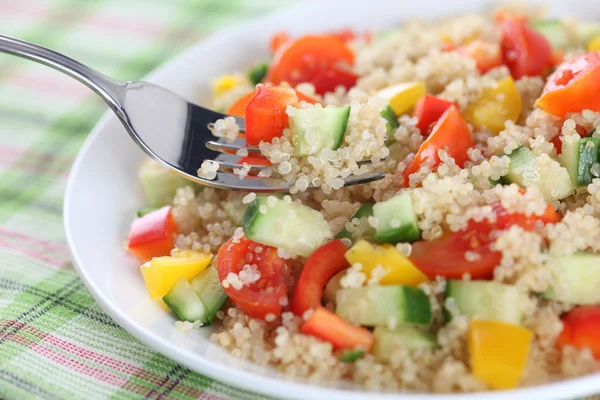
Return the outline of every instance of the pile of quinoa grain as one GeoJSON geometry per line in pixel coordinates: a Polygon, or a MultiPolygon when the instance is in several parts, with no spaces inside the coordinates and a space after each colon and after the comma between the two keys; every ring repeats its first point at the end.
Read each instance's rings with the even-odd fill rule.
{"type": "MultiPolygon", "coordinates": [[[[273,164],[258,175],[268,179],[282,179],[291,185],[289,201],[298,201],[320,211],[334,233],[344,228],[355,234],[368,231],[374,222],[368,218],[351,218],[362,203],[383,201],[403,191],[409,191],[423,240],[434,240],[465,228],[469,221],[495,220],[492,204],[499,204],[509,212],[542,216],[547,205],[540,191],[533,187],[524,190],[514,185],[495,185],[508,171],[509,158],[502,156],[523,145],[549,164],[561,160],[551,140],[561,133],[563,143],[579,137],[578,125],[600,137],[600,114],[588,110],[568,115],[564,123],[534,105],[544,86],[543,78],[522,78],[515,81],[523,103],[518,121],[508,122],[499,134],[471,128],[475,144],[463,169],[445,150],[438,151],[440,165],[427,162],[405,182],[403,175],[423,141],[415,116],[399,115],[399,126],[391,134],[395,142],[386,144],[387,130],[376,93],[386,86],[407,81],[424,81],[428,93],[456,102],[462,111],[477,100],[483,91],[511,74],[505,66],[480,74],[474,61],[454,51],[444,51],[447,41],[460,42],[475,37],[499,44],[501,36],[489,15],[471,15],[435,22],[408,21],[389,33],[376,35],[370,43],[359,38],[349,43],[356,55],[354,70],[359,76],[357,85],[348,91],[341,87],[320,97],[311,84],[300,84],[296,89],[321,101],[323,105],[299,104],[298,108],[348,105],[352,108],[342,147],[336,150],[326,148],[306,158],[295,157],[290,129],[284,130],[282,136],[259,146],[261,153],[273,164]],[[386,178],[376,182],[352,187],[343,187],[345,177],[383,171],[386,178]],[[308,191],[310,185],[322,189],[308,191]]],[[[482,391],[487,388],[471,373],[467,344],[468,317],[456,314],[450,323],[443,322],[445,279],[439,278],[420,285],[430,300],[433,318],[428,330],[437,334],[439,348],[407,352],[399,342],[387,362],[379,362],[370,353],[354,363],[341,363],[331,344],[298,332],[302,318],[292,315],[286,298],[281,316],[269,316],[266,321],[251,318],[229,302],[220,314],[211,340],[235,355],[275,368],[289,376],[322,383],[343,378],[370,389],[387,389],[445,393],[482,391]]],[[[503,255],[492,280],[523,288],[524,325],[535,334],[521,386],[528,386],[600,371],[600,365],[587,350],[557,349],[555,344],[562,327],[560,315],[573,306],[543,299],[534,294],[545,291],[554,279],[546,264],[549,256],[569,255],[582,251],[600,254],[600,164],[594,181],[565,199],[551,203],[562,217],[562,222],[537,226],[529,232],[515,225],[497,235],[492,248],[503,255]]],[[[179,189],[173,200],[173,214],[180,229],[175,245],[179,248],[216,252],[226,240],[241,238],[242,210],[258,195],[205,188],[197,194],[189,187],[179,189]]],[[[222,283],[236,288],[260,280],[260,273],[250,260],[238,274],[232,274],[222,283]]],[[[360,264],[351,265],[341,280],[342,288],[378,283],[376,276],[370,284],[360,264]]],[[[217,121],[213,129],[214,135],[233,141],[240,131],[233,118],[217,121]]],[[[223,108],[254,88],[246,84],[215,99],[214,104],[223,108]]],[[[298,257],[286,260],[290,273],[286,280],[290,293],[306,259],[298,257]]],[[[209,162],[198,171],[201,176],[212,180],[218,167],[209,162]]],[[[410,243],[398,243],[397,249],[408,256],[411,251],[410,243]]],[[[243,165],[235,172],[243,178],[249,169],[243,165]]],[[[292,116],[297,108],[288,107],[287,113],[292,116]]]]}

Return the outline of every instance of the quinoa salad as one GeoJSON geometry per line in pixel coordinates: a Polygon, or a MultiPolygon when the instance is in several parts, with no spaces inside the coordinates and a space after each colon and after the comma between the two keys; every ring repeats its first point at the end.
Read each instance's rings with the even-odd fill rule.
{"type": "MultiPolygon", "coordinates": [[[[525,387],[600,372],[600,23],[567,18],[549,19],[536,10],[520,7],[459,16],[437,21],[407,21],[390,30],[320,32],[299,36],[278,32],[268,44],[272,56],[241,72],[227,73],[212,80],[212,108],[246,120],[243,130],[231,116],[215,122],[211,132],[222,141],[244,140],[261,152],[237,151],[239,179],[284,180],[291,188],[288,193],[244,193],[198,186],[147,159],[138,171],[148,201],[132,222],[126,249],[139,260],[149,295],[173,314],[177,328],[192,334],[195,329],[211,329],[211,340],[234,355],[318,385],[346,380],[370,390],[453,393],[525,387]],[[346,178],[381,172],[385,178],[364,185],[344,186],[346,178]],[[250,165],[263,165],[259,173],[250,165]]],[[[219,166],[213,161],[204,161],[197,175],[214,180],[219,166]]]]}

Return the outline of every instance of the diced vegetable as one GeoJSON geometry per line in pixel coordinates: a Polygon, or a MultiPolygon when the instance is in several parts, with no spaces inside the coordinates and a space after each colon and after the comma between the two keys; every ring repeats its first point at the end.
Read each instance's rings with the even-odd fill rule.
{"type": "Polygon", "coordinates": [[[484,320],[497,321],[519,325],[522,321],[523,314],[521,310],[521,305],[524,299],[524,293],[520,291],[517,286],[490,281],[473,281],[449,280],[447,283],[445,298],[447,299],[451,298],[461,315],[466,315],[470,317],[476,317],[484,320]]]}
{"type": "Polygon", "coordinates": [[[243,226],[245,234],[251,240],[282,249],[290,253],[308,257],[327,240],[331,238],[332,234],[328,224],[321,213],[305,205],[293,202],[289,202],[273,197],[259,197],[247,206],[243,220],[243,226]]]}
{"type": "Polygon", "coordinates": [[[588,51],[593,52],[599,52],[600,50],[600,35],[598,35],[596,36],[590,40],[586,47],[588,51]]]}
{"type": "Polygon", "coordinates": [[[472,372],[479,379],[494,389],[508,389],[516,387],[525,368],[533,335],[531,331],[519,326],[493,321],[472,320],[469,327],[468,342],[472,372]]]}
{"type": "Polygon", "coordinates": [[[312,314],[300,327],[300,332],[305,334],[314,336],[331,343],[335,349],[348,349],[370,351],[374,341],[374,335],[368,330],[351,324],[339,316],[329,311],[322,307],[318,307],[312,314]]]}
{"type": "Polygon", "coordinates": [[[502,65],[502,54],[500,44],[493,42],[489,42],[481,40],[473,40],[466,44],[457,47],[455,50],[459,53],[474,60],[480,73],[484,74],[491,69],[502,65]]]}
{"type": "Polygon", "coordinates": [[[339,360],[344,363],[351,363],[356,361],[364,356],[365,352],[362,350],[351,350],[347,349],[342,351],[338,357],[339,360]]]}
{"type": "Polygon", "coordinates": [[[264,62],[263,62],[256,65],[249,71],[248,76],[249,79],[252,84],[255,85],[262,82],[262,81],[266,75],[267,71],[269,67],[268,63],[264,62]]]}
{"type": "Polygon", "coordinates": [[[523,188],[534,186],[538,188],[548,202],[565,198],[572,194],[574,190],[571,181],[568,171],[557,162],[548,157],[536,156],[532,151],[525,147],[519,147],[507,156],[510,157],[509,172],[502,178],[507,182],[516,184],[523,188]]]}
{"type": "Polygon", "coordinates": [[[329,35],[307,35],[294,39],[288,40],[278,48],[266,77],[266,81],[275,84],[287,82],[293,87],[302,82],[308,82],[313,84],[317,93],[322,94],[333,91],[336,87],[341,85],[349,89],[356,84],[357,76],[349,68],[354,64],[354,55],[351,49],[339,38],[329,35]]]}
{"type": "Polygon", "coordinates": [[[282,276],[286,261],[279,257],[275,248],[258,244],[244,237],[237,240],[233,238],[221,246],[218,252],[217,261],[218,277],[227,295],[242,311],[254,318],[265,319],[269,315],[275,318],[281,314],[282,304],[286,298],[287,289],[282,276]],[[250,259],[253,266],[244,268],[249,263],[250,259]],[[240,275],[241,271],[245,277],[243,280],[240,275]]]}
{"type": "Polygon", "coordinates": [[[418,120],[416,127],[420,130],[423,136],[428,136],[436,122],[437,122],[448,108],[456,104],[440,98],[427,94],[416,103],[415,105],[413,114],[418,120]]]}
{"type": "Polygon", "coordinates": [[[196,192],[201,191],[203,187],[181,176],[169,169],[160,165],[152,159],[147,159],[140,164],[138,172],[138,176],[142,184],[149,207],[159,208],[172,203],[173,199],[178,188],[189,186],[193,188],[196,192]]]}
{"type": "Polygon", "coordinates": [[[396,348],[402,348],[411,351],[425,349],[435,349],[438,345],[434,334],[410,327],[398,327],[394,329],[379,326],[374,329],[375,342],[373,348],[373,353],[377,360],[381,362],[387,362],[390,358],[396,348]]]}
{"type": "Polygon", "coordinates": [[[532,23],[532,27],[546,38],[554,49],[562,49],[566,48],[569,42],[569,35],[565,26],[560,20],[553,19],[551,20],[542,20],[536,21],[532,23]]]}
{"type": "Polygon", "coordinates": [[[414,266],[412,262],[395,248],[395,246],[387,244],[381,245],[373,245],[364,240],[360,240],[346,252],[345,256],[350,264],[359,263],[362,265],[362,271],[366,276],[368,281],[376,274],[381,274],[384,276],[378,282],[382,285],[398,285],[417,286],[429,279],[419,269],[414,266]]]}
{"type": "Polygon", "coordinates": [[[309,258],[303,268],[297,283],[292,300],[291,309],[297,316],[302,316],[305,311],[317,308],[321,306],[321,299],[325,285],[333,276],[348,267],[348,263],[344,256],[347,249],[343,242],[338,239],[324,245],[315,251],[309,258]]]}
{"type": "Polygon", "coordinates": [[[550,257],[547,263],[547,266],[558,280],[543,295],[547,298],[563,302],[580,305],[591,305],[600,303],[600,265],[600,256],[593,254],[580,253],[568,256],[556,256],[550,257]]]}
{"type": "Polygon", "coordinates": [[[350,106],[342,107],[335,107],[331,106],[326,108],[318,107],[299,109],[295,110],[292,116],[289,117],[295,156],[302,157],[315,154],[327,147],[335,150],[342,144],[350,113],[350,106]]]}
{"type": "Polygon", "coordinates": [[[211,324],[215,317],[217,312],[221,309],[227,300],[227,296],[220,282],[217,270],[214,266],[209,266],[189,281],[190,284],[205,308],[205,314],[200,320],[205,324],[211,324]]]}
{"type": "Polygon", "coordinates": [[[245,79],[240,79],[240,76],[228,75],[222,75],[211,82],[212,89],[215,96],[219,96],[227,92],[245,82],[245,79]]]}
{"type": "Polygon", "coordinates": [[[206,319],[206,309],[201,301],[185,277],[181,276],[170,290],[162,299],[169,308],[176,315],[179,320],[192,322],[201,321],[202,319],[206,319]]]}
{"type": "Polygon", "coordinates": [[[394,134],[396,130],[399,126],[398,120],[398,116],[394,112],[389,105],[383,109],[380,114],[387,122],[386,125],[387,132],[386,143],[388,146],[396,141],[394,134]]]}
{"type": "Polygon", "coordinates": [[[134,220],[131,225],[128,246],[129,251],[138,258],[141,262],[145,262],[155,257],[168,255],[174,246],[174,237],[178,230],[177,225],[171,213],[171,207],[165,206],[134,220]]]}
{"type": "Polygon", "coordinates": [[[158,209],[159,208],[149,206],[145,206],[141,208],[136,212],[137,217],[142,217],[158,209]]]}
{"type": "Polygon", "coordinates": [[[524,76],[538,76],[542,74],[551,67],[552,59],[552,51],[551,46],[547,39],[540,33],[530,27],[526,22],[513,19],[506,19],[499,23],[499,27],[502,32],[502,43],[503,63],[509,68],[514,79],[519,79],[524,76]]]}
{"type": "Polygon", "coordinates": [[[375,239],[380,243],[412,242],[420,237],[420,231],[417,225],[417,220],[416,215],[413,211],[412,200],[411,196],[409,192],[404,192],[385,201],[375,203],[373,207],[373,216],[376,220],[375,233],[375,239]]]}
{"type": "Polygon", "coordinates": [[[289,41],[291,37],[288,32],[284,31],[281,31],[276,33],[272,36],[269,44],[269,48],[270,48],[272,53],[276,53],[282,45],[289,41]]]}
{"type": "Polygon", "coordinates": [[[578,307],[570,311],[561,318],[563,325],[563,329],[557,341],[557,346],[561,348],[568,345],[578,348],[589,348],[596,359],[600,359],[600,340],[598,340],[598,332],[600,332],[600,306],[590,306],[578,307]]]}
{"type": "MultiPolygon", "coordinates": [[[[366,218],[373,215],[373,204],[370,203],[366,203],[361,205],[354,215],[352,216],[351,220],[355,219],[355,218],[359,219],[366,218]]],[[[345,227],[337,236],[338,239],[342,239],[345,238],[353,240],[357,237],[355,232],[349,232],[345,227]]],[[[367,231],[361,232],[361,236],[366,237],[374,237],[375,233],[374,229],[370,227],[367,231]]]]}
{"type": "Polygon", "coordinates": [[[477,129],[486,128],[495,133],[502,131],[506,121],[517,121],[521,112],[521,96],[512,77],[508,77],[497,83],[495,87],[483,89],[482,93],[479,99],[468,106],[464,113],[465,119],[472,124],[477,129]]]}
{"type": "Polygon", "coordinates": [[[600,175],[599,155],[600,147],[600,138],[594,137],[588,137],[564,143],[561,155],[561,164],[568,170],[573,187],[590,185],[592,180],[600,175]],[[592,172],[592,168],[598,169],[595,176],[592,172]]]}
{"type": "Polygon", "coordinates": [[[424,82],[412,82],[408,83],[403,83],[388,87],[378,92],[376,96],[389,101],[389,105],[393,112],[398,116],[409,113],[415,105],[418,100],[426,94],[424,82]]]}
{"type": "Polygon", "coordinates": [[[238,99],[226,110],[225,114],[242,118],[246,117],[245,116],[245,110],[247,105],[254,97],[256,93],[254,91],[246,94],[238,99]]]}
{"type": "Polygon", "coordinates": [[[188,250],[180,250],[178,249],[173,251],[171,256],[155,257],[150,261],[141,266],[140,270],[146,284],[148,291],[153,299],[161,298],[167,294],[179,279],[181,277],[190,279],[198,274],[207,267],[212,259],[212,254],[188,250]]]}
{"type": "Polygon", "coordinates": [[[436,167],[440,161],[438,153],[439,149],[446,149],[449,156],[453,157],[461,168],[468,159],[467,150],[473,146],[471,133],[465,121],[456,106],[450,106],[444,113],[432,129],[432,133],[429,136],[421,145],[411,164],[405,170],[403,174],[405,187],[408,187],[409,180],[409,176],[418,171],[423,163],[428,159],[434,159],[436,167]]]}
{"type": "Polygon", "coordinates": [[[336,313],[341,317],[353,323],[366,326],[386,326],[390,324],[411,325],[428,325],[431,320],[431,310],[429,300],[426,295],[421,289],[406,286],[395,285],[391,286],[376,286],[356,287],[339,290],[337,294],[336,305],[336,313]]]}
{"type": "Polygon", "coordinates": [[[567,113],[574,112],[580,112],[585,109],[596,111],[600,111],[600,54],[595,52],[590,52],[569,60],[562,63],[547,80],[541,97],[536,101],[536,105],[553,115],[564,118],[567,113]]]}

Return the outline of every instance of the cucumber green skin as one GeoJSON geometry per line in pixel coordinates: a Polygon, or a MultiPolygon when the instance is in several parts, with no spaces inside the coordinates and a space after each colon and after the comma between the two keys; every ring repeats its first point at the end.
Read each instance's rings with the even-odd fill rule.
{"type": "Polygon", "coordinates": [[[586,186],[590,184],[595,177],[592,174],[590,170],[593,164],[598,162],[599,158],[600,138],[585,137],[579,141],[579,152],[577,172],[577,186],[586,186]],[[593,146],[588,147],[588,143],[592,143],[593,146]]]}
{"type": "Polygon", "coordinates": [[[546,38],[554,49],[561,49],[565,48],[568,44],[568,36],[567,31],[565,27],[561,21],[557,20],[544,20],[540,21],[536,21],[532,23],[532,27],[546,38]]]}
{"type": "MultiPolygon", "coordinates": [[[[491,281],[472,281],[448,280],[445,295],[445,299],[453,298],[456,305],[461,314],[471,317],[476,316],[485,320],[498,321],[518,325],[522,323],[523,315],[519,307],[524,295],[522,294],[516,286],[503,284],[491,281]]],[[[452,317],[446,309],[444,311],[447,321],[452,317]]]]}
{"type": "Polygon", "coordinates": [[[433,349],[439,347],[435,335],[431,333],[422,331],[411,327],[400,327],[392,330],[384,327],[376,327],[373,332],[375,337],[375,340],[372,352],[377,360],[381,362],[388,362],[396,346],[400,346],[410,351],[425,349],[433,349]]]}
{"type": "Polygon", "coordinates": [[[380,115],[387,121],[386,125],[387,131],[387,136],[386,145],[390,146],[389,145],[395,142],[395,138],[394,134],[395,130],[399,127],[398,118],[390,106],[388,105],[385,109],[381,111],[380,115]]]}
{"type": "Polygon", "coordinates": [[[242,218],[242,227],[244,232],[247,237],[251,237],[255,232],[255,223],[260,215],[259,208],[264,202],[262,199],[258,198],[251,203],[247,205],[246,209],[242,218]]]}
{"type": "Polygon", "coordinates": [[[341,352],[338,358],[340,362],[347,363],[355,362],[356,361],[364,356],[365,352],[362,350],[348,350],[348,349],[341,352]]]}
{"type": "MultiPolygon", "coordinates": [[[[364,203],[360,207],[352,217],[351,219],[358,218],[358,219],[365,218],[373,215],[373,203],[364,203]]],[[[355,239],[352,233],[348,232],[345,228],[336,236],[336,239],[342,239],[346,238],[351,240],[355,239]]],[[[369,237],[374,237],[374,232],[368,231],[363,233],[364,236],[369,237]]]]}
{"type": "Polygon", "coordinates": [[[255,66],[249,71],[248,76],[249,80],[251,81],[253,85],[255,85],[262,82],[262,81],[266,75],[269,67],[269,63],[264,62],[255,66]]]}
{"type": "Polygon", "coordinates": [[[391,317],[398,325],[428,325],[431,320],[431,309],[428,297],[421,289],[398,285],[389,285],[387,286],[370,286],[342,289],[337,292],[336,301],[336,313],[349,321],[366,326],[387,326],[391,317]]]}
{"type": "Polygon", "coordinates": [[[210,266],[200,273],[190,281],[190,285],[197,295],[200,300],[206,308],[206,313],[204,317],[201,321],[206,325],[210,325],[213,321],[218,311],[222,309],[228,298],[221,285],[216,268],[212,266],[210,266]]]}
{"type": "Polygon", "coordinates": [[[411,242],[420,238],[420,231],[417,225],[416,215],[414,214],[410,194],[405,192],[383,202],[376,203],[373,207],[373,215],[378,221],[375,230],[375,238],[378,243],[385,243],[411,242]],[[393,228],[389,225],[389,221],[394,218],[400,220],[400,227],[393,228]]]}
{"type": "Polygon", "coordinates": [[[167,306],[175,313],[179,320],[193,322],[200,321],[204,323],[207,314],[206,309],[196,293],[185,278],[186,277],[181,277],[172,288],[162,299],[167,306]]]}
{"type": "Polygon", "coordinates": [[[578,253],[570,256],[553,257],[548,260],[547,265],[555,276],[556,276],[562,284],[559,288],[550,287],[546,292],[541,294],[543,298],[579,305],[593,305],[600,304],[600,256],[594,254],[578,253]]]}

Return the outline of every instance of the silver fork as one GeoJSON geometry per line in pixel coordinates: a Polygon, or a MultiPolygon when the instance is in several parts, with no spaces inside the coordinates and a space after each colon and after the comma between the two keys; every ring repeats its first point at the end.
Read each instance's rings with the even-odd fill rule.
{"type": "MultiPolygon", "coordinates": [[[[133,140],[153,159],[189,179],[204,185],[224,189],[260,192],[287,191],[292,187],[281,179],[265,179],[253,177],[243,179],[231,172],[235,168],[242,168],[239,162],[241,158],[235,155],[238,150],[246,148],[249,153],[260,153],[259,148],[247,147],[242,137],[231,143],[227,143],[224,139],[216,139],[207,127],[226,115],[195,105],[170,91],[154,84],[139,81],[125,82],[114,80],[68,57],[38,45],[0,34],[0,51],[38,62],[62,72],[82,82],[99,95],[118,117],[133,140]],[[204,160],[212,160],[219,163],[219,170],[214,181],[198,177],[197,172],[204,160]]],[[[384,173],[372,173],[359,176],[348,177],[345,181],[345,186],[371,182],[383,178],[384,173]]],[[[244,119],[235,118],[243,133],[245,127],[244,119]]],[[[250,171],[259,171],[266,166],[252,165],[250,171]]],[[[309,186],[312,190],[316,186],[309,186]]]]}

